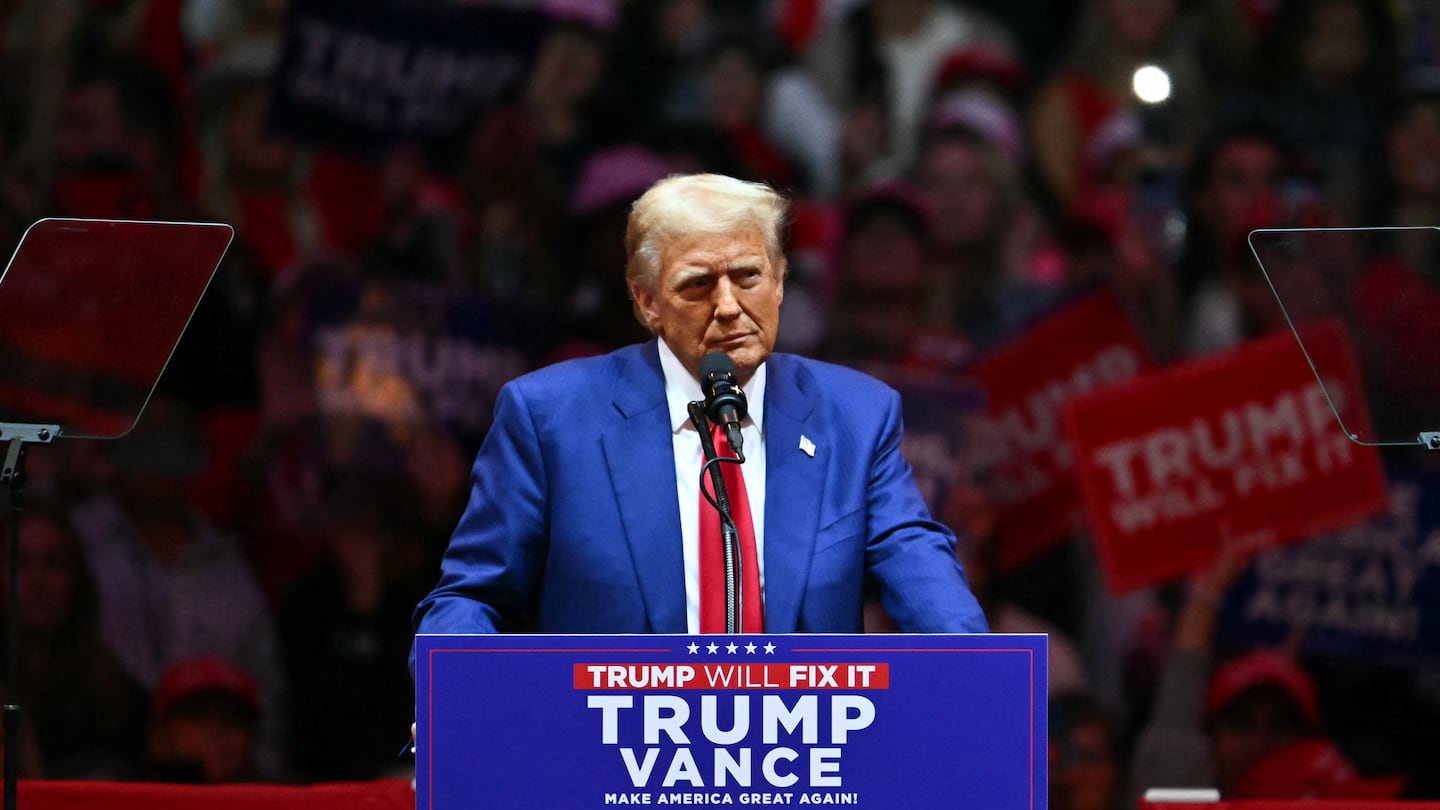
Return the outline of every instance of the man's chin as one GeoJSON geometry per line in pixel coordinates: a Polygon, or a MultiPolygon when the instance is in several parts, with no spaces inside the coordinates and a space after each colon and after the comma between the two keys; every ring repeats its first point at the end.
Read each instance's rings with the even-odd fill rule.
{"type": "Polygon", "coordinates": [[[770,351],[763,346],[753,345],[743,345],[729,350],[719,349],[725,352],[735,364],[738,381],[742,384],[746,383],[757,368],[768,358],[770,351]]]}

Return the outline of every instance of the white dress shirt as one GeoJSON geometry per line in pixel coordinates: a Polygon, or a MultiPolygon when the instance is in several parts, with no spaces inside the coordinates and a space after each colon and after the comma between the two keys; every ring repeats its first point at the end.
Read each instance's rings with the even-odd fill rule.
{"type": "MultiPolygon", "coordinates": [[[[688,633],[699,633],[700,574],[699,569],[699,475],[703,465],[703,452],[697,431],[689,419],[687,403],[705,399],[699,381],[689,373],[663,339],[658,341],[671,427],[676,476],[676,485],[682,534],[688,633]]],[[[766,364],[762,364],[742,388],[747,400],[748,413],[741,426],[745,462],[741,466],[752,515],[762,595],[764,591],[764,522],[766,469],[763,423],[766,364]]]]}

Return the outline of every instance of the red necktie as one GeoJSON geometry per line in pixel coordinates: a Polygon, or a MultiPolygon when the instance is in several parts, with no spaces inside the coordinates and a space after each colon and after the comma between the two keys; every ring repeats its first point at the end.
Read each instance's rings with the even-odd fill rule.
{"type": "MultiPolygon", "coordinates": [[[[719,513],[706,499],[705,492],[714,493],[708,472],[702,479],[702,489],[699,499],[700,591],[700,633],[725,633],[725,568],[719,513]]],[[[763,610],[753,522],[740,464],[721,462],[719,466],[722,472],[734,522],[738,533],[738,549],[742,562],[742,600],[741,633],[763,633],[763,610]]],[[[735,458],[722,427],[712,424],[711,433],[717,456],[723,458],[735,458]]]]}

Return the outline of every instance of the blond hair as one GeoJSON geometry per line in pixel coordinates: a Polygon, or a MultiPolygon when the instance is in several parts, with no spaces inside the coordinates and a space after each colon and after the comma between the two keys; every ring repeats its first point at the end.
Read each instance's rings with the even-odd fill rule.
{"type": "Polygon", "coordinates": [[[761,231],[771,262],[783,276],[786,265],[783,255],[783,236],[789,204],[783,196],[764,183],[749,182],[718,174],[671,175],[656,183],[633,204],[628,221],[625,241],[627,258],[626,273],[627,286],[637,285],[652,288],[658,278],[664,245],[679,236],[696,233],[727,234],[754,227],[761,231]]]}

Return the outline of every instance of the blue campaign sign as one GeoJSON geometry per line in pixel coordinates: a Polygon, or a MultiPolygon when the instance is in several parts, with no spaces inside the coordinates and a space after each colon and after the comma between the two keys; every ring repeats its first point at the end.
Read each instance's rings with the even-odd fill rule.
{"type": "Polygon", "coordinates": [[[373,150],[395,142],[451,137],[464,129],[476,115],[523,81],[548,22],[543,15],[528,10],[406,0],[290,0],[280,61],[273,84],[272,123],[285,132],[318,145],[362,151],[373,150]]]}
{"type": "Polygon", "coordinates": [[[1394,464],[1386,471],[1390,510],[1368,521],[1260,555],[1246,568],[1228,593],[1217,626],[1217,644],[1229,649],[1294,646],[1306,656],[1382,662],[1394,666],[1432,665],[1440,661],[1440,471],[1425,467],[1394,464]]]}
{"type": "Polygon", "coordinates": [[[496,810],[578,810],[620,805],[836,805],[888,810],[981,807],[991,810],[1035,810],[1046,807],[1046,638],[1040,635],[555,636],[533,635],[418,636],[417,641],[417,808],[421,810],[484,807],[496,810]]]}

